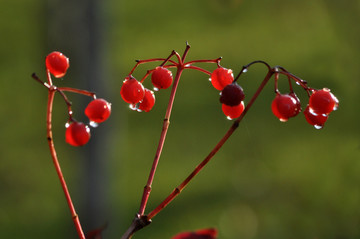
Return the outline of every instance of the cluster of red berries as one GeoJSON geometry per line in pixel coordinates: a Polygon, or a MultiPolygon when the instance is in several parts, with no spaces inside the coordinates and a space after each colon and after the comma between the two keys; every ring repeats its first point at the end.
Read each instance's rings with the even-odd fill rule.
{"type": "MultiPolygon", "coordinates": [[[[131,76],[126,77],[121,88],[120,93],[124,101],[130,104],[130,108],[134,110],[141,111],[149,112],[153,107],[155,103],[155,96],[154,92],[144,87],[142,83],[134,78],[135,77],[131,76]]],[[[173,81],[172,72],[166,68],[162,66],[157,66],[154,70],[150,71],[151,73],[151,81],[153,85],[155,91],[162,89],[166,89],[170,87],[173,81]]]]}
{"type": "MultiPolygon", "coordinates": [[[[330,91],[329,89],[325,88],[320,90],[310,90],[311,94],[309,99],[309,103],[306,107],[305,111],[303,112],[308,123],[314,126],[315,128],[320,129],[323,127],[329,115],[332,111],[337,109],[339,101],[330,91]]],[[[273,113],[280,121],[285,122],[290,118],[298,115],[301,111],[301,104],[299,99],[294,92],[287,94],[280,94],[278,91],[275,98],[272,102],[271,108],[273,113]]]]}
{"type": "Polygon", "coordinates": [[[244,103],[243,101],[245,97],[242,87],[237,84],[234,80],[232,69],[228,69],[221,67],[216,68],[211,74],[211,78],[210,79],[213,86],[217,90],[221,91],[220,96],[220,101],[222,104],[222,110],[225,115],[228,119],[232,119],[237,118],[241,115],[244,110],[244,103]]]}
{"type": "MultiPolygon", "coordinates": [[[[81,146],[86,144],[89,140],[91,135],[90,132],[90,127],[82,122],[78,122],[72,118],[72,111],[69,111],[70,118],[66,125],[65,139],[67,143],[73,146],[81,146]]],[[[90,125],[95,127],[99,124],[107,120],[111,113],[111,104],[103,99],[97,99],[95,98],[89,103],[85,109],[85,115],[90,119],[90,125]]],[[[69,59],[64,55],[60,52],[54,51],[47,56],[45,61],[47,70],[55,77],[58,78],[63,77],[69,67],[69,59]]]]}

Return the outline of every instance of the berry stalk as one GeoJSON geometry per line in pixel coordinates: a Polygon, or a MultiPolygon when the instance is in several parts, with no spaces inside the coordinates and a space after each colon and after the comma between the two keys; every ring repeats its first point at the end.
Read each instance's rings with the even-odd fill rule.
{"type": "Polygon", "coordinates": [[[55,168],[62,188],[73,220],[76,229],[79,237],[81,239],[85,239],[85,236],[82,229],[79,218],[77,214],[74,206],[65,180],[58,160],[53,140],[52,127],[52,112],[53,102],[54,96],[56,91],[50,88],[49,91],[48,95],[47,116],[47,138],[50,151],[55,168]]]}
{"type": "MultiPolygon", "coordinates": [[[[46,121],[47,139],[53,163],[61,185],[63,191],[71,214],[73,222],[75,226],[77,232],[80,239],[85,239],[85,236],[83,232],[79,218],[74,206],[64,177],[58,159],[53,139],[52,126],[52,112],[54,97],[56,92],[60,93],[64,99],[68,107],[69,113],[70,118],[71,116],[71,104],[65,95],[62,91],[52,84],[51,76],[49,71],[47,71],[47,79],[48,83],[43,82],[34,74],[31,76],[36,80],[43,85],[48,88],[48,99],[47,106],[46,121]]],[[[93,93],[88,92],[89,95],[93,93]]],[[[81,93],[86,93],[85,91],[81,93]]]]}
{"type": "Polygon", "coordinates": [[[177,72],[173,83],[172,90],[170,96],[169,101],[165,115],[162,129],[156,153],[154,159],[153,163],[148,179],[146,186],[145,185],[144,190],[139,210],[139,214],[144,215],[145,210],[148,199],[150,195],[151,189],[152,184],[158,163],[161,155],[169,125],[170,125],[170,118],[174,100],[175,99],[175,95],[180,78],[181,75],[184,68],[182,62],[178,53],[175,53],[179,60],[179,63],[177,68],[177,72]]]}
{"type": "MultiPolygon", "coordinates": [[[[246,106],[242,114],[237,118],[229,129],[207,156],[190,174],[180,185],[173,190],[167,198],[163,201],[152,211],[147,215],[147,219],[150,220],[166,207],[170,202],[174,200],[195,176],[204,168],[225,143],[238,127],[240,122],[244,117],[255,101],[271,77],[275,73],[275,69],[270,67],[266,64],[268,67],[268,72],[264,79],[255,93],[246,106]]],[[[240,72],[238,76],[246,69],[252,64],[257,62],[253,62],[243,67],[242,71],[240,72]]]]}

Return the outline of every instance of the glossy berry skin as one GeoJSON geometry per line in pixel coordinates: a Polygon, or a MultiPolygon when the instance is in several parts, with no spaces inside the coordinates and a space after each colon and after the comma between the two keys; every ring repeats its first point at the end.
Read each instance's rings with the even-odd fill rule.
{"type": "Polygon", "coordinates": [[[171,238],[174,239],[216,239],[218,234],[216,229],[210,228],[208,229],[204,229],[198,230],[194,232],[184,232],[180,233],[173,237],[171,238]]]}
{"type": "Polygon", "coordinates": [[[66,142],[73,146],[82,146],[86,144],[89,141],[90,137],[90,129],[88,126],[81,122],[72,122],[67,128],[65,134],[65,138],[66,142]]]}
{"type": "Polygon", "coordinates": [[[230,106],[234,106],[238,105],[244,100],[245,96],[245,95],[242,88],[235,82],[225,86],[221,93],[220,102],[223,104],[230,106]]]}
{"type": "Polygon", "coordinates": [[[46,60],[45,58],[46,67],[50,72],[50,73],[54,75],[54,77],[59,78],[63,77],[66,73],[66,72],[69,67],[69,59],[64,55],[61,52],[55,51],[46,56],[46,60]]]}
{"type": "Polygon", "coordinates": [[[221,91],[223,90],[225,86],[232,83],[234,79],[232,70],[221,67],[219,67],[212,72],[211,77],[211,82],[214,88],[221,91]]]}
{"type": "Polygon", "coordinates": [[[272,102],[271,108],[273,113],[280,121],[285,122],[290,118],[295,116],[301,111],[301,107],[300,105],[297,97],[295,98],[289,94],[277,94],[273,101],[272,102]]]}
{"type": "Polygon", "coordinates": [[[310,109],[309,105],[308,104],[304,112],[304,114],[306,119],[309,124],[314,126],[317,129],[321,129],[324,125],[328,118],[328,115],[324,114],[317,114],[310,109]]]}
{"type": "Polygon", "coordinates": [[[85,114],[89,119],[90,121],[98,123],[105,122],[103,121],[107,120],[111,113],[111,104],[106,101],[107,100],[101,99],[96,99],[92,101],[91,101],[85,109],[85,114]]]}
{"type": "Polygon", "coordinates": [[[143,98],[145,94],[145,91],[143,86],[142,83],[133,78],[126,77],[121,88],[121,89],[120,93],[124,101],[130,104],[135,104],[141,101],[143,98]]]}
{"type": "Polygon", "coordinates": [[[155,68],[156,69],[152,72],[151,79],[152,83],[156,89],[166,89],[172,85],[173,79],[172,72],[164,67],[159,66],[155,68]]]}
{"type": "Polygon", "coordinates": [[[309,105],[310,107],[315,113],[320,114],[328,114],[338,107],[338,101],[336,97],[331,93],[329,89],[325,88],[324,89],[315,91],[310,97],[309,101],[309,105]]]}
{"type": "Polygon", "coordinates": [[[225,115],[229,119],[231,120],[232,119],[238,118],[242,113],[244,110],[244,105],[243,100],[239,105],[233,106],[229,106],[225,104],[222,104],[222,110],[225,115]]]}
{"type": "Polygon", "coordinates": [[[139,104],[138,109],[142,111],[149,112],[153,107],[155,103],[155,97],[154,92],[148,89],[145,89],[145,95],[143,99],[139,104]]]}

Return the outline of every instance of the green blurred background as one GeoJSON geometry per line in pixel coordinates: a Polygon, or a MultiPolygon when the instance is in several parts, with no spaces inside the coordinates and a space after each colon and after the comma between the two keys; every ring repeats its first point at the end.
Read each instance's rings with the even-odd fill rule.
{"type": "MultiPolygon", "coordinates": [[[[270,104],[274,96],[272,84],[267,86],[236,132],[209,164],[168,208],[155,217],[151,225],[137,233],[134,238],[144,239],[169,238],[178,232],[216,226],[220,239],[318,238],[335,239],[360,238],[360,133],[359,129],[360,35],[360,1],[356,0],[290,0],[258,1],[254,0],[140,1],[83,1],[1,0],[0,43],[1,122],[0,167],[0,220],[1,238],[31,239],[36,238],[77,238],[50,156],[46,140],[45,119],[47,94],[46,89],[30,78],[33,71],[45,80],[44,58],[50,51],[59,50],[70,58],[71,66],[65,78],[54,82],[60,86],[69,86],[91,90],[112,102],[113,111],[110,120],[93,130],[91,143],[81,148],[73,148],[64,142],[64,125],[67,118],[65,105],[59,96],[55,101],[54,118],[54,136],[59,158],[76,207],[86,232],[109,222],[103,238],[119,238],[129,225],[139,207],[140,199],[154,155],[170,90],[158,92],[156,106],[149,114],[130,111],[119,95],[122,81],[138,59],[165,57],[174,49],[182,54],[187,40],[192,45],[187,59],[212,59],[223,56],[222,65],[238,73],[242,66],[254,60],[265,60],[271,65],[281,65],[316,88],[328,87],[340,99],[340,108],[329,117],[324,129],[316,130],[306,123],[302,114],[286,123],[279,122],[271,113],[270,104]],[[95,82],[87,81],[95,76],[95,82]]],[[[213,89],[206,75],[192,70],[183,74],[178,90],[167,140],[155,179],[147,212],[159,204],[208,153],[231,125],[221,112],[217,91],[213,89]]],[[[261,65],[253,66],[240,82],[249,98],[265,75],[267,70],[261,65]]],[[[69,94],[74,104],[75,117],[79,120],[86,120],[82,112],[89,99],[69,94]]],[[[148,67],[143,65],[134,75],[140,79],[148,67]]],[[[296,89],[305,107],[307,98],[302,90],[296,89]]],[[[212,69],[212,65],[204,64],[203,68],[212,69]]]]}

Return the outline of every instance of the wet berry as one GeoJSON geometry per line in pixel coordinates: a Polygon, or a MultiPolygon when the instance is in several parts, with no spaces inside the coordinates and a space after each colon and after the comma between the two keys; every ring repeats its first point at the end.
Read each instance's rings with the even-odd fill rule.
{"type": "Polygon", "coordinates": [[[54,77],[59,78],[63,77],[66,73],[66,72],[69,67],[69,59],[64,55],[60,52],[56,51],[54,51],[47,56],[45,60],[46,66],[46,67],[50,72],[50,73],[54,75],[54,77]]]}
{"type": "Polygon", "coordinates": [[[65,138],[66,142],[73,146],[80,146],[84,145],[89,141],[90,137],[90,128],[86,125],[84,123],[78,122],[71,122],[67,128],[66,127],[65,138]]]}
{"type": "Polygon", "coordinates": [[[145,95],[143,99],[139,104],[138,109],[142,111],[149,112],[153,107],[155,103],[155,96],[153,92],[154,91],[148,90],[150,89],[145,89],[145,95]]]}
{"type": "Polygon", "coordinates": [[[225,86],[221,93],[220,102],[229,106],[235,106],[240,104],[240,102],[244,100],[245,96],[245,95],[242,88],[235,82],[225,86]]]}
{"type": "Polygon", "coordinates": [[[306,119],[309,124],[314,126],[317,129],[321,129],[324,125],[328,118],[328,115],[324,114],[318,114],[312,111],[308,104],[304,112],[304,114],[306,119]]]}
{"type": "Polygon", "coordinates": [[[107,120],[111,113],[111,104],[106,101],[107,100],[101,99],[95,99],[89,103],[85,110],[85,114],[89,119],[89,120],[93,122],[100,123],[106,120],[107,120]]]}
{"type": "Polygon", "coordinates": [[[156,89],[166,89],[172,85],[173,79],[172,72],[164,67],[159,66],[155,68],[156,69],[152,72],[151,79],[152,83],[156,89]]]}
{"type": "Polygon", "coordinates": [[[126,77],[121,88],[121,89],[120,93],[124,101],[130,104],[135,104],[141,101],[143,98],[145,94],[145,91],[143,86],[141,82],[137,81],[135,78],[131,77],[126,77]]]}
{"type": "Polygon", "coordinates": [[[212,72],[211,77],[211,82],[214,88],[221,91],[223,90],[225,86],[232,83],[234,79],[232,70],[221,67],[219,67],[212,72]]]}
{"type": "Polygon", "coordinates": [[[289,94],[277,94],[273,101],[272,102],[271,108],[273,113],[280,121],[285,122],[290,118],[296,116],[301,110],[300,102],[296,96],[296,98],[292,96],[289,94]]]}
{"type": "Polygon", "coordinates": [[[338,99],[331,93],[329,89],[325,88],[324,89],[315,91],[310,97],[309,101],[309,105],[313,112],[317,114],[328,114],[337,108],[338,104],[338,99]]]}
{"type": "Polygon", "coordinates": [[[238,118],[242,113],[244,110],[244,105],[243,100],[239,105],[233,106],[229,106],[225,104],[222,104],[222,110],[225,115],[229,119],[231,120],[232,119],[238,118]]]}

